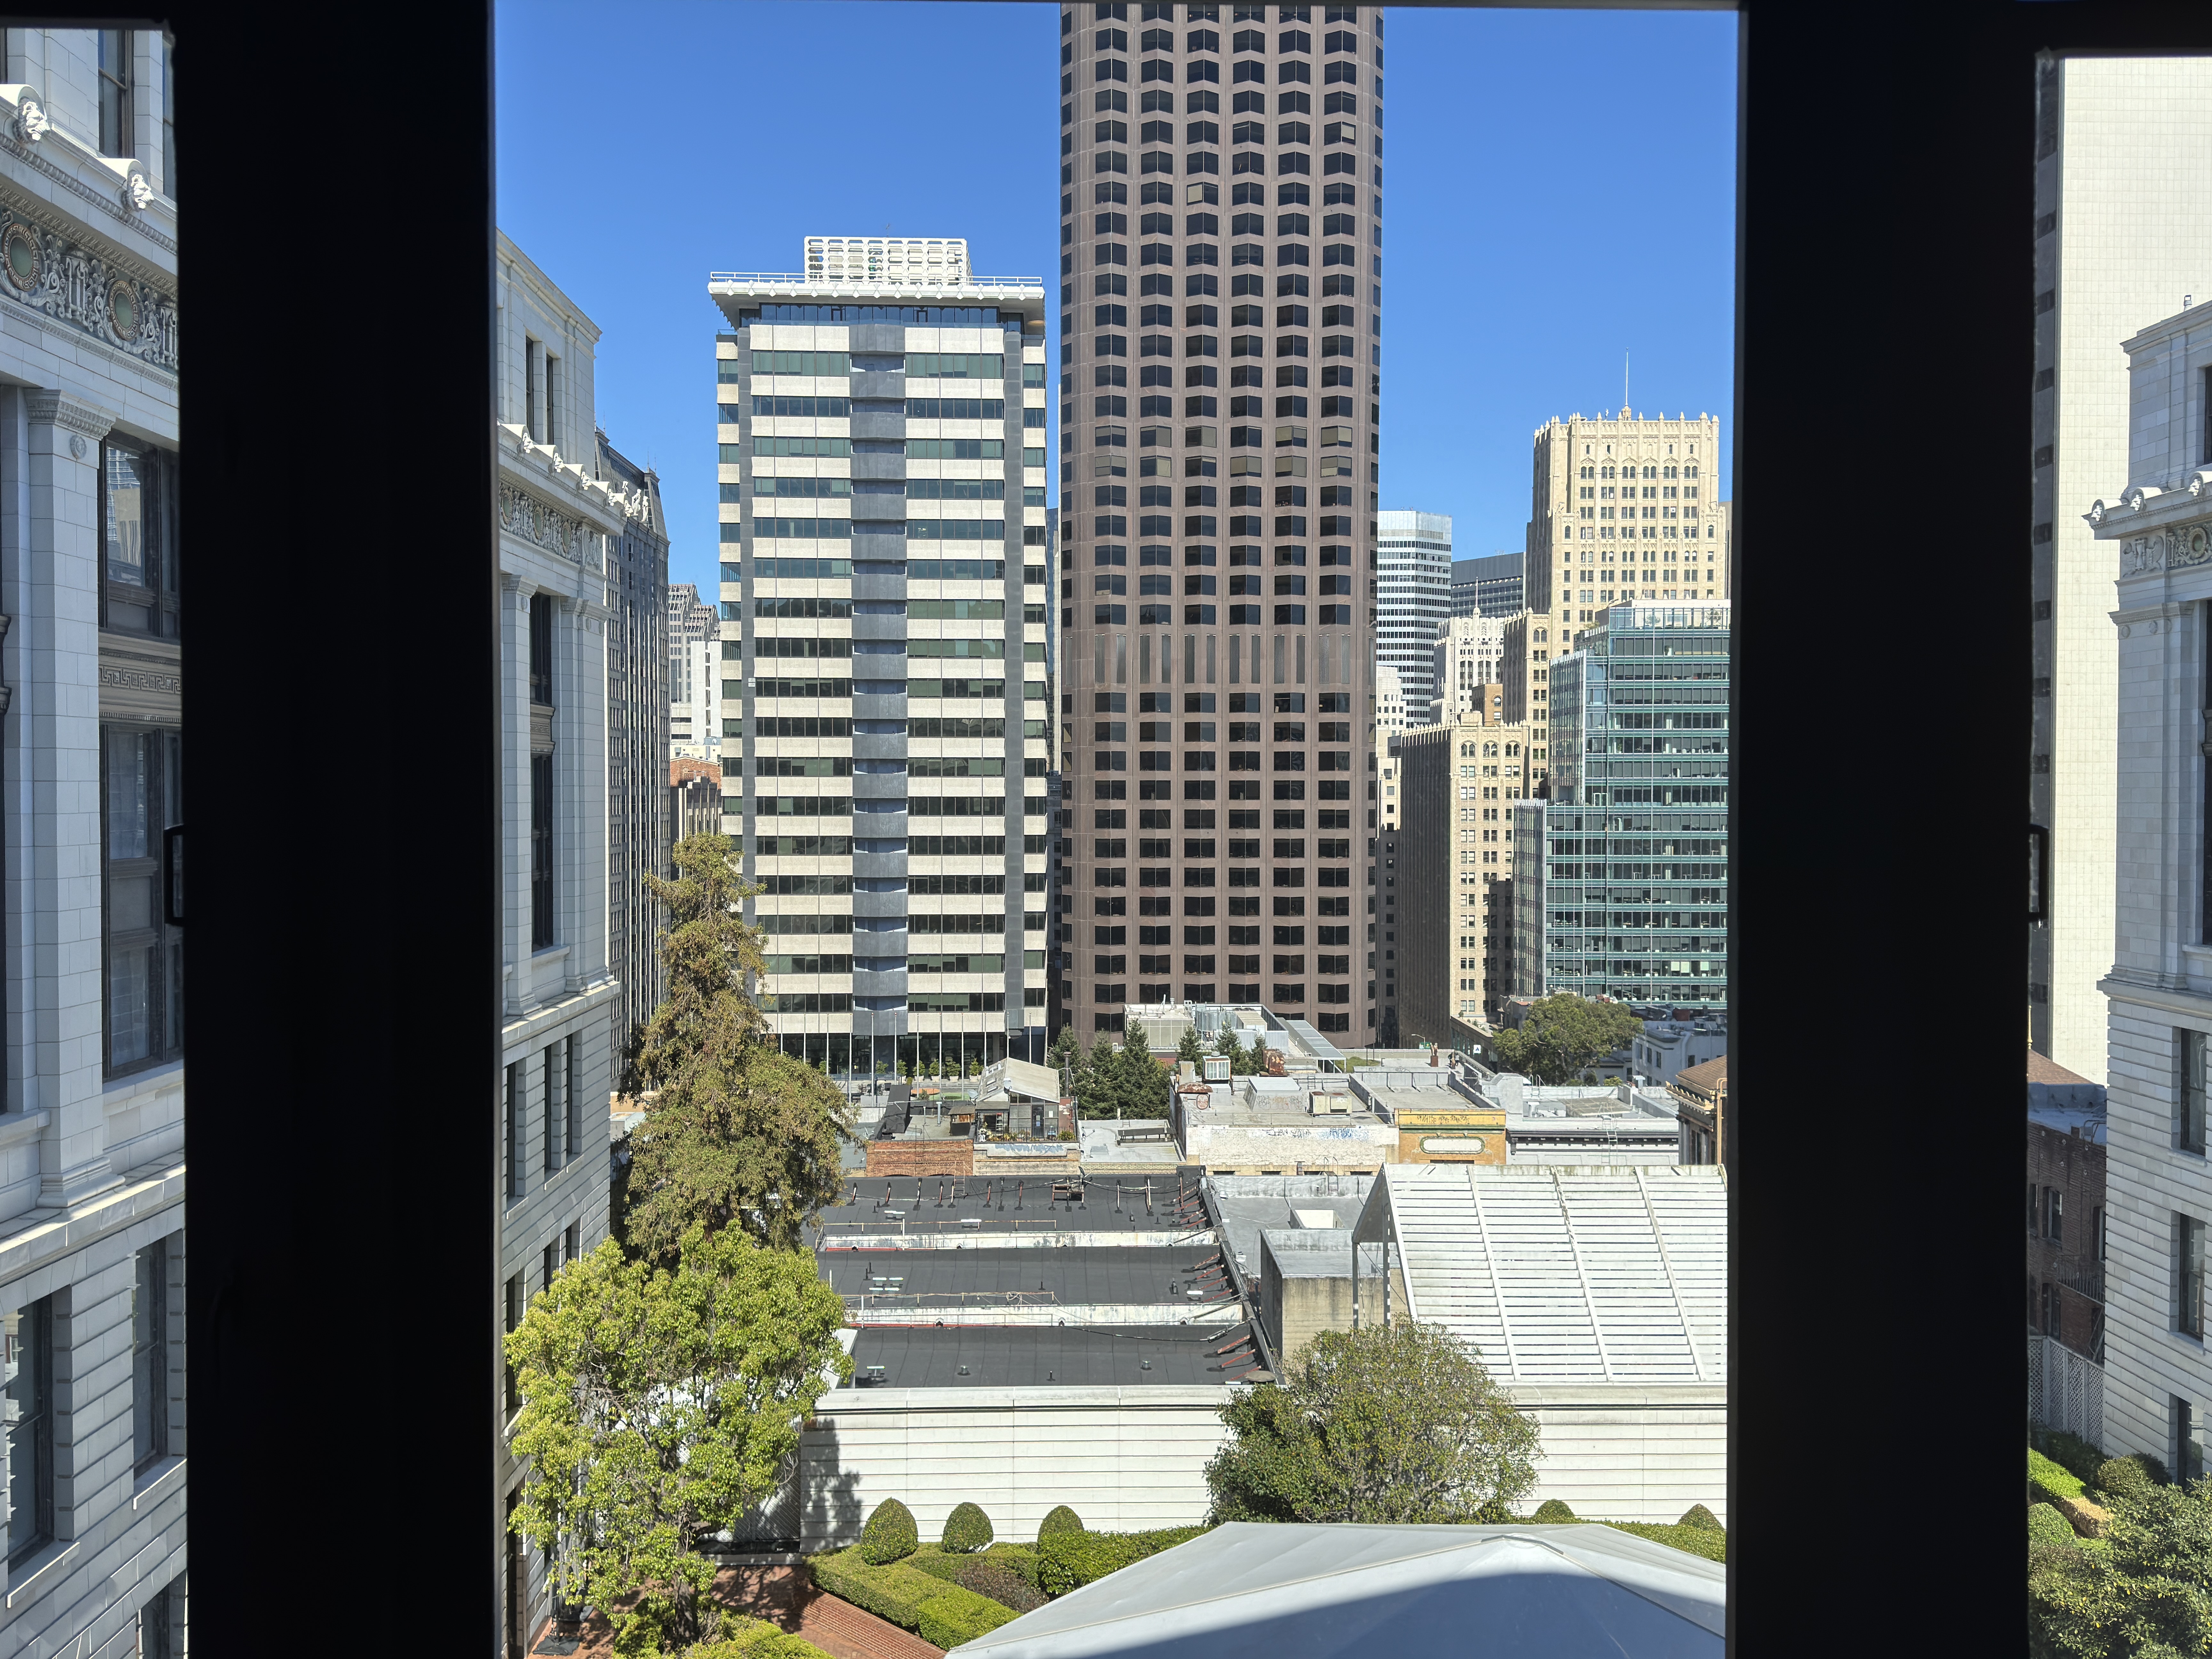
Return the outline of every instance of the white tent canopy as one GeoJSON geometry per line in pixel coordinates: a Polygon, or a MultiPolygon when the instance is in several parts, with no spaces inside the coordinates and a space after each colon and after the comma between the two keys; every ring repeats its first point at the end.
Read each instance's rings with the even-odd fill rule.
{"type": "Polygon", "coordinates": [[[1725,1569],[1709,1561],[1600,1526],[1373,1526],[1231,1523],[1104,1577],[953,1650],[974,1659],[1161,1659],[1185,1654],[1211,1659],[1350,1659],[1386,1654],[1395,1659],[1722,1659],[1725,1569]]]}

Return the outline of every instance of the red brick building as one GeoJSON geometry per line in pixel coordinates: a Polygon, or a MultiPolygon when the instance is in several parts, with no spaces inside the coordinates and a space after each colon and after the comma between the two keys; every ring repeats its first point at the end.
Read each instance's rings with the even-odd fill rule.
{"type": "Polygon", "coordinates": [[[2027,1310],[2029,1327],[2094,1359],[2102,1361],[2104,1327],[2104,1259],[2106,1152],[2104,1088],[2032,1052],[2029,1055],[2026,1223],[2027,1237],[2027,1310]]]}

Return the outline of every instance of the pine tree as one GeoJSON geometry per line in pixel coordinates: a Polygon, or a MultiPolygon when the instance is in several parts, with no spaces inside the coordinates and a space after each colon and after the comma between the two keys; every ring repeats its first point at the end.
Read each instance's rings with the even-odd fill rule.
{"type": "Polygon", "coordinates": [[[687,1230],[697,1224],[711,1234],[732,1224],[772,1249],[797,1249],[807,1226],[839,1191],[841,1138],[852,1130],[846,1097],[821,1072],[779,1051],[748,988],[766,969],[759,933],[742,919],[741,902],[755,891],[735,869],[726,837],[688,836],[674,848],[678,879],[645,878],[670,915],[662,946],[670,993],[640,1036],[636,1063],[641,1080],[660,1091],[633,1137],[621,1232],[632,1252],[670,1264],[687,1230]]]}

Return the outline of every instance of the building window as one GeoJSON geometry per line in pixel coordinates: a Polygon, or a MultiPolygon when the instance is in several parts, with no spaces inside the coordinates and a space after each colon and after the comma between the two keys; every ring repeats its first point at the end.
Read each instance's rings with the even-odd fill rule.
{"type": "Polygon", "coordinates": [[[564,1157],[572,1158],[580,1152],[582,1139],[580,1103],[577,1095],[577,1085],[580,1038],[572,1034],[566,1038],[562,1048],[562,1098],[565,1109],[565,1140],[564,1157]]]}
{"type": "Polygon", "coordinates": [[[533,705],[550,707],[553,703],[552,666],[553,607],[551,596],[542,592],[531,595],[529,609],[529,673],[530,701],[533,705]]]}
{"type": "Polygon", "coordinates": [[[560,1121],[556,1114],[556,1103],[559,1098],[559,1083],[562,1079],[556,1071],[556,1063],[561,1052],[561,1045],[549,1045],[542,1053],[540,1064],[543,1094],[542,1126],[544,1163],[549,1176],[562,1164],[562,1147],[558,1136],[560,1121]]]}
{"type": "Polygon", "coordinates": [[[2044,1233],[2046,1239],[2054,1243],[2063,1243],[2063,1194],[2057,1189],[2046,1189],[2045,1194],[2044,1233]]]}
{"type": "Polygon", "coordinates": [[[2204,1466],[2201,1423],[2190,1402],[2177,1396],[2169,1398],[2172,1432],[2172,1454],[2171,1467],[2177,1482],[2185,1485],[2203,1477],[2204,1466]]]}
{"type": "Polygon", "coordinates": [[[98,484],[104,568],[100,596],[100,626],[112,630],[175,638],[180,634],[180,596],[176,513],[177,458],[167,453],[112,442],[102,444],[98,484]]]}
{"type": "MultiPolygon", "coordinates": [[[[525,1301],[524,1275],[517,1273],[507,1279],[505,1289],[504,1329],[510,1336],[518,1330],[522,1321],[525,1301]]],[[[504,1367],[506,1414],[511,1419],[520,1412],[522,1404],[518,1369],[510,1363],[504,1367]]]]}
{"type": "Polygon", "coordinates": [[[521,1065],[510,1063],[505,1069],[504,1128],[503,1137],[504,1183],[507,1196],[511,1201],[522,1196],[521,1118],[521,1065]]]}
{"type": "Polygon", "coordinates": [[[51,1297],[41,1299],[0,1321],[5,1347],[5,1393],[11,1420],[8,1423],[9,1521],[9,1565],[13,1570],[44,1547],[53,1537],[52,1375],[52,1322],[51,1297]]]}
{"type": "Polygon", "coordinates": [[[164,1588],[140,1607],[137,1617],[136,1659],[182,1659],[182,1620],[173,1613],[172,1602],[180,1595],[179,1583],[164,1588]]]}
{"type": "Polygon", "coordinates": [[[165,33],[162,39],[161,55],[162,191],[173,201],[177,200],[176,175],[177,161],[174,117],[173,38],[165,33]]]}
{"type": "Polygon", "coordinates": [[[543,435],[539,416],[540,374],[540,355],[543,349],[538,342],[525,337],[525,403],[522,424],[531,439],[542,441],[543,435]]]}
{"type": "Polygon", "coordinates": [[[2178,1213],[2174,1218],[2174,1328],[2185,1334],[2202,1340],[2203,1315],[2204,1222],[2178,1213]]]}
{"type": "Polygon", "coordinates": [[[135,44],[133,30],[102,29],[96,31],[100,102],[100,153],[108,157],[129,157],[136,154],[132,63],[135,44]]]}
{"type": "Polygon", "coordinates": [[[169,1288],[167,1241],[157,1241],[137,1252],[132,1305],[134,1469],[141,1474],[168,1455],[169,1407],[167,1336],[169,1288]]]}
{"type": "Polygon", "coordinates": [[[543,425],[543,441],[548,445],[558,448],[558,420],[560,383],[562,379],[559,359],[548,351],[544,359],[544,418],[543,425]]]}
{"type": "Polygon", "coordinates": [[[2095,1260],[2101,1262],[2106,1259],[2106,1212],[2102,1206],[2093,1208],[2091,1224],[2091,1237],[2095,1260]]]}
{"type": "Polygon", "coordinates": [[[553,858],[553,757],[549,754],[531,757],[531,873],[532,947],[534,951],[550,948],[555,944],[553,858]]]}
{"type": "Polygon", "coordinates": [[[2202,1156],[2206,1152],[2206,1127],[2208,1038],[2205,1032],[2185,1030],[2179,1033],[2181,1085],[2178,1092],[2175,1141],[2178,1149],[2202,1156]]]}
{"type": "Polygon", "coordinates": [[[163,828],[180,821],[181,733],[106,726],[102,745],[104,992],[106,1073],[114,1077],[180,1055],[183,1043],[182,936],[166,919],[161,872],[163,828]]]}

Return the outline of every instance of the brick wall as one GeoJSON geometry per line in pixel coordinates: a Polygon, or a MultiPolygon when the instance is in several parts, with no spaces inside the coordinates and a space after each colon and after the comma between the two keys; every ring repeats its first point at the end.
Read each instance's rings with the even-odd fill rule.
{"type": "Polygon", "coordinates": [[[866,1143],[866,1172],[870,1176],[966,1176],[973,1173],[974,1161],[973,1142],[963,1139],[939,1140],[871,1140],[866,1143]]]}
{"type": "MultiPolygon", "coordinates": [[[[2074,1351],[2095,1357],[2103,1336],[2103,1266],[2098,1246],[2106,1205],[2106,1148],[2094,1142],[2033,1122],[2027,1126],[2027,1182],[2036,1189],[2035,1221],[2027,1240],[2026,1314],[2032,1328],[2045,1330],[2074,1351]],[[2051,1194],[2059,1196],[2057,1237],[2052,1237],[2051,1194]]],[[[2027,1194],[2021,1197],[2023,1226],[2027,1225],[2027,1194]]]]}

